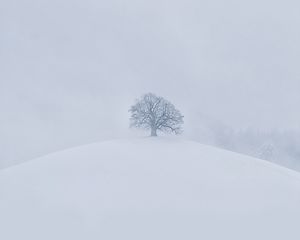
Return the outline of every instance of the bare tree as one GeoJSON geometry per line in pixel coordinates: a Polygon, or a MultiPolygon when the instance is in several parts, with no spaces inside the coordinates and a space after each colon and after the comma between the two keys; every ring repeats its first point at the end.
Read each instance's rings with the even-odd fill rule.
{"type": "Polygon", "coordinates": [[[259,150],[258,158],[259,158],[270,161],[276,160],[274,159],[275,157],[275,146],[271,143],[264,143],[260,149],[259,150]]]}
{"type": "Polygon", "coordinates": [[[136,102],[130,109],[129,112],[131,112],[130,127],[140,128],[148,130],[151,130],[151,136],[157,136],[157,131],[162,131],[162,132],[179,134],[182,132],[183,116],[174,106],[173,104],[163,98],[150,93],[144,95],[139,99],[136,102]]]}

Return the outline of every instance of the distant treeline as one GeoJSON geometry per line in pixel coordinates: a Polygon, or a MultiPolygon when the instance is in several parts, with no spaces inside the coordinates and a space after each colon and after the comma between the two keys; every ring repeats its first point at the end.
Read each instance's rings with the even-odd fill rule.
{"type": "Polygon", "coordinates": [[[252,156],[258,158],[266,160],[300,171],[300,131],[268,130],[260,130],[253,128],[242,129],[237,129],[214,122],[206,125],[200,124],[199,128],[194,129],[192,136],[195,140],[232,151],[252,156]]]}

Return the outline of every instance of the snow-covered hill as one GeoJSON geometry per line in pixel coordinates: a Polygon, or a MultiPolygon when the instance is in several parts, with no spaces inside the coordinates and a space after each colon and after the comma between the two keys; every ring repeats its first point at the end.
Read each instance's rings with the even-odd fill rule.
{"type": "Polygon", "coordinates": [[[187,141],[161,138],[144,138],[146,139],[120,140],[93,144],[60,152],[17,166],[0,171],[0,239],[11,240],[101,240],[119,239],[134,240],[161,240],[190,239],[267,240],[300,239],[299,223],[300,219],[300,174],[263,161],[187,141]]]}

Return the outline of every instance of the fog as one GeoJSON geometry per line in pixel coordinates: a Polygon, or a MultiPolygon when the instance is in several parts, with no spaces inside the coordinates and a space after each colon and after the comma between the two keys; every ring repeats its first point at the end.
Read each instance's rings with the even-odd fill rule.
{"type": "MultiPolygon", "coordinates": [[[[270,136],[266,132],[278,132],[276,139],[286,143],[292,141],[293,152],[298,152],[292,161],[300,160],[299,145],[292,139],[299,139],[300,119],[300,70],[299,66],[300,48],[300,2],[293,0],[280,1],[268,0],[238,1],[154,0],[150,1],[124,0],[101,1],[93,0],[78,1],[64,0],[2,0],[0,10],[0,106],[1,110],[0,129],[0,168],[62,149],[101,140],[126,137],[141,134],[128,129],[129,107],[141,94],[153,92],[171,101],[185,116],[185,137],[220,146],[213,141],[221,128],[236,132],[252,129],[263,132],[269,142],[270,136]]],[[[232,134],[226,140],[244,141],[232,134]]]]}

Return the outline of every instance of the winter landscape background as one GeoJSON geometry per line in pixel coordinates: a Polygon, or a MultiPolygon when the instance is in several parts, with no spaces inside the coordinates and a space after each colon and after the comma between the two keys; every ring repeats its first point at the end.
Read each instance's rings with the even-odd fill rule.
{"type": "Polygon", "coordinates": [[[151,92],[164,96],[177,106],[185,116],[184,137],[230,150],[269,160],[300,171],[300,110],[300,70],[299,66],[300,46],[300,18],[299,11],[300,3],[294,0],[281,1],[262,0],[244,1],[232,0],[198,1],[194,0],[180,1],[155,0],[151,1],[120,0],[104,1],[88,0],[84,1],[56,0],[2,0],[0,10],[0,107],[1,111],[0,126],[0,168],[5,167],[62,149],[102,140],[139,135],[144,134],[128,130],[128,109],[141,94],[151,92]]]}

